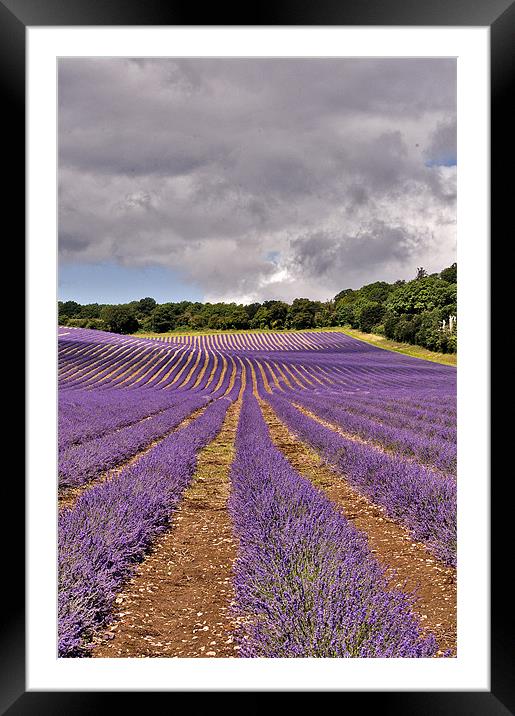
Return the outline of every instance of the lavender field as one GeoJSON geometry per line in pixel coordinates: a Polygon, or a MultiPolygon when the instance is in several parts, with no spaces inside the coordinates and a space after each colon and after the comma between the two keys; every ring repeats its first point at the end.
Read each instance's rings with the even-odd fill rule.
{"type": "Polygon", "coordinates": [[[339,332],[239,333],[142,338],[61,326],[59,330],[59,517],[58,528],[59,592],[59,656],[64,657],[335,657],[339,658],[455,656],[456,484],[456,368],[379,349],[339,332]]]}

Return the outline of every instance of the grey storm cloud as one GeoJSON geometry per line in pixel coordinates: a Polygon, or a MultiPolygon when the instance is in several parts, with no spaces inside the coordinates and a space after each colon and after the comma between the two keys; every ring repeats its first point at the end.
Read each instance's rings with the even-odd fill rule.
{"type": "Polygon", "coordinates": [[[59,253],[61,262],[87,263],[113,260],[125,266],[161,265],[178,271],[183,279],[201,287],[206,299],[247,300],[304,296],[328,298],[343,288],[370,281],[411,277],[417,265],[436,271],[455,259],[455,218],[456,166],[450,166],[456,132],[456,61],[439,59],[83,59],[59,59],[59,253]]]}
{"type": "Polygon", "coordinates": [[[377,220],[367,227],[353,235],[319,232],[300,237],[291,241],[293,270],[297,270],[300,275],[307,275],[311,277],[326,276],[334,280],[343,275],[362,271],[361,266],[365,266],[372,271],[378,266],[385,268],[390,264],[405,263],[412,260],[422,245],[431,242],[431,237],[424,233],[412,232],[401,226],[389,226],[377,220]]]}

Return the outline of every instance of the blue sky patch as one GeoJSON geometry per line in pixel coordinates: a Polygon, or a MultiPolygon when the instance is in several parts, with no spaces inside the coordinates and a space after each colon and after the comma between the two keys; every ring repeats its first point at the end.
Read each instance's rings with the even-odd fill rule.
{"type": "Polygon", "coordinates": [[[457,161],[456,156],[449,156],[445,157],[441,157],[425,161],[425,166],[429,167],[438,166],[444,166],[449,167],[457,165],[457,161]]]}
{"type": "Polygon", "coordinates": [[[58,300],[74,300],[82,304],[91,303],[124,303],[152,296],[158,303],[167,302],[175,302],[183,300],[199,301],[203,300],[203,295],[196,287],[180,278],[173,270],[158,266],[140,267],[127,267],[112,263],[101,263],[79,264],[61,264],[58,276],[58,300]]]}

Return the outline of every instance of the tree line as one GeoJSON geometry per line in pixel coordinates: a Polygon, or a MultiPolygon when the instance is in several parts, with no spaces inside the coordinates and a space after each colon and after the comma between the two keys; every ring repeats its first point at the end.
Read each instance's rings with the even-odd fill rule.
{"type": "Polygon", "coordinates": [[[456,318],[457,265],[455,263],[438,273],[429,274],[422,268],[418,268],[415,279],[408,281],[399,280],[391,284],[381,281],[365,285],[358,289],[344,289],[327,302],[315,301],[305,298],[295,298],[291,304],[276,300],[252,303],[247,305],[232,303],[170,302],[159,304],[151,297],[118,305],[96,303],[83,305],[74,301],[58,302],[58,320],[60,325],[99,329],[125,334],[144,332],[164,333],[173,331],[251,329],[270,330],[319,328],[339,326],[349,326],[365,332],[378,334],[394,340],[419,345],[439,352],[457,352],[456,318]]]}

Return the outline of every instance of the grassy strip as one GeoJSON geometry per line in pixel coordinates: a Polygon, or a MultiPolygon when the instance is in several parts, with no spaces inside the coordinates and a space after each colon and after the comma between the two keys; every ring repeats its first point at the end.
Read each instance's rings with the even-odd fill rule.
{"type": "Polygon", "coordinates": [[[344,333],[349,336],[368,343],[380,348],[441,364],[453,366],[457,366],[457,354],[447,354],[431,351],[420,346],[397,342],[386,338],[380,335],[366,333],[349,327],[342,327],[335,330],[337,330],[344,333]]]}

